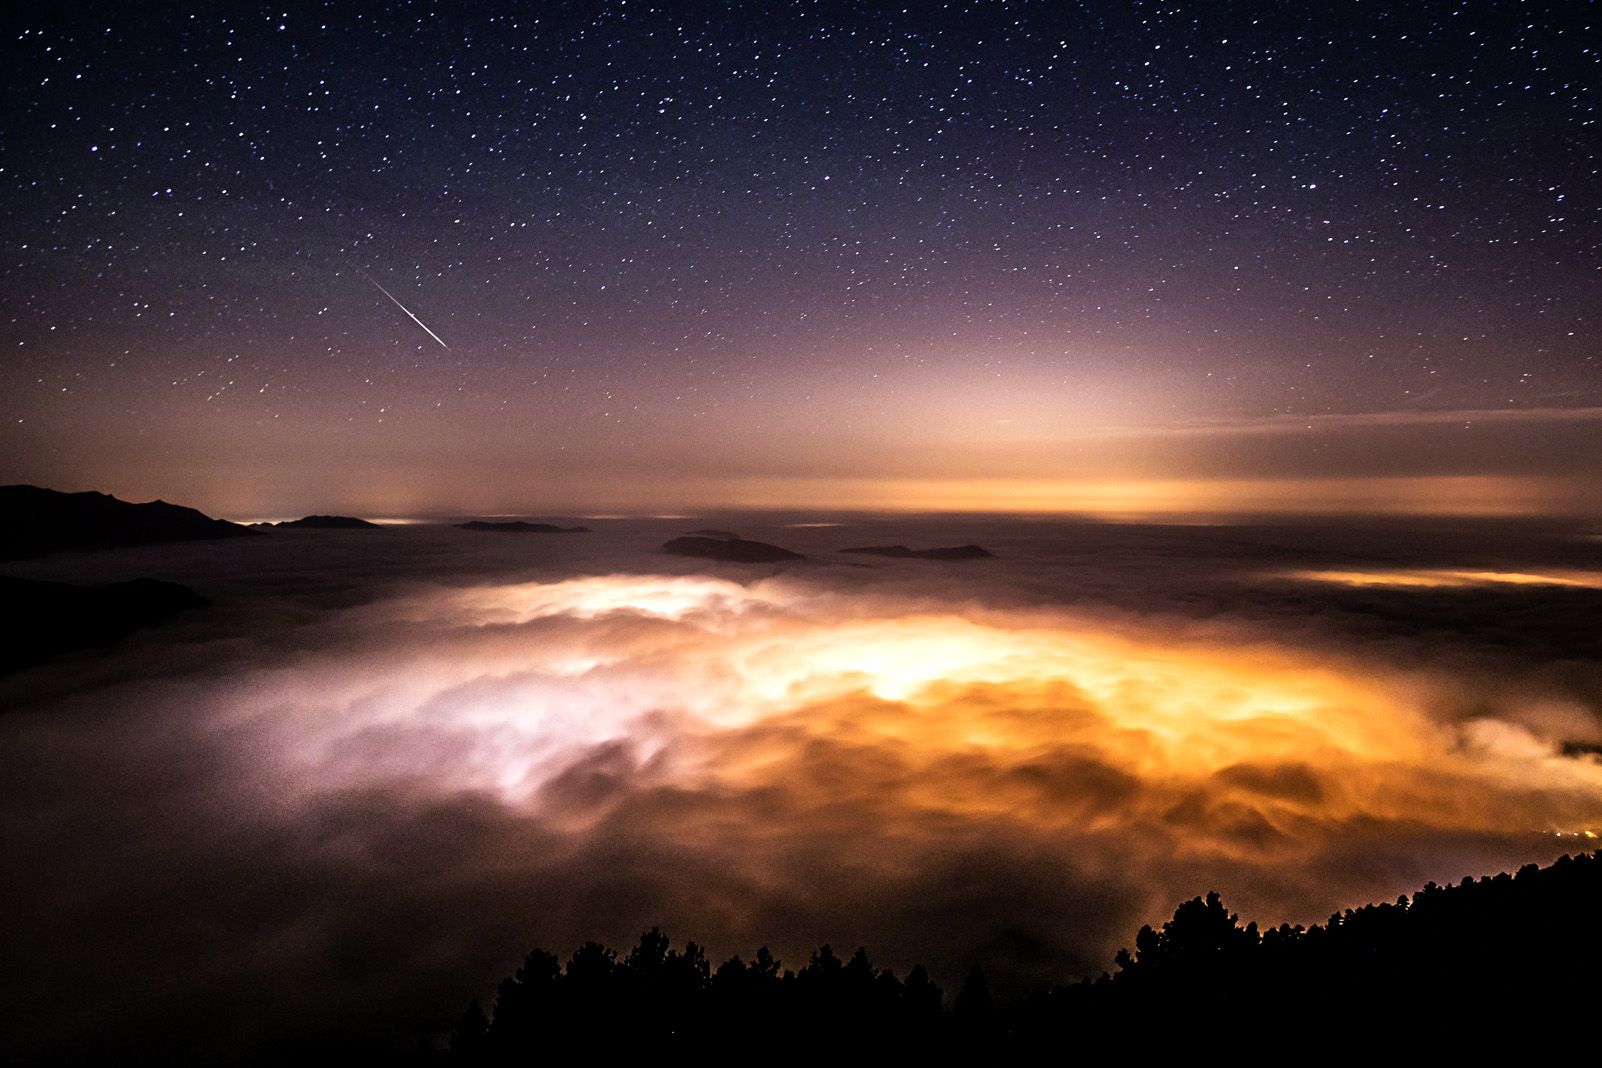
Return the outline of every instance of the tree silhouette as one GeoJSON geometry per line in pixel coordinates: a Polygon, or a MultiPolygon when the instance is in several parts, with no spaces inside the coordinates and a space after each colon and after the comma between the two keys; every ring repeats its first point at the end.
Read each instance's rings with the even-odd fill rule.
{"type": "Polygon", "coordinates": [[[785,970],[764,946],[747,962],[736,955],[714,967],[694,942],[678,950],[654,927],[623,957],[595,942],[584,943],[566,962],[537,949],[498,987],[492,1013],[473,1000],[449,1037],[448,1059],[461,1064],[525,1064],[538,1058],[705,1056],[712,1049],[773,1058],[982,1060],[1060,1057],[1065,1049],[1192,1057],[1200,1050],[1237,1057],[1368,1052],[1378,1043],[1413,1045],[1437,1058],[1447,1051],[1482,1056],[1486,1042],[1534,1034],[1537,1027],[1585,1027],[1602,998],[1602,852],[1443,887],[1430,883],[1410,898],[1346,910],[1312,926],[1244,927],[1214,892],[1182,903],[1161,927],[1144,926],[1116,959],[1117,973],[1044,989],[1012,1003],[997,1003],[981,966],[973,965],[947,1013],[926,969],[914,966],[904,981],[873,965],[864,947],[843,961],[825,944],[797,971],[785,970]]]}
{"type": "Polygon", "coordinates": [[[459,1019],[451,1035],[449,1049],[453,1057],[469,1062],[477,1062],[487,1054],[489,1047],[488,1036],[491,1024],[478,1000],[474,999],[459,1019]]]}

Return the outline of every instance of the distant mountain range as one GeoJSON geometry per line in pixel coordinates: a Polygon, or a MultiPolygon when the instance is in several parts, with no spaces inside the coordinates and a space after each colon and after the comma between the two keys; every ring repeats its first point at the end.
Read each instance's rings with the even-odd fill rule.
{"type": "Polygon", "coordinates": [[[300,519],[271,523],[259,523],[252,526],[264,528],[301,528],[324,529],[382,529],[379,524],[355,517],[328,515],[310,515],[300,519]]]}
{"type": "Polygon", "coordinates": [[[97,492],[65,493],[28,485],[0,486],[0,559],[22,559],[64,551],[102,549],[171,542],[254,536],[260,532],[241,525],[208,517],[197,510],[160,501],[136,504],[97,492]]]}

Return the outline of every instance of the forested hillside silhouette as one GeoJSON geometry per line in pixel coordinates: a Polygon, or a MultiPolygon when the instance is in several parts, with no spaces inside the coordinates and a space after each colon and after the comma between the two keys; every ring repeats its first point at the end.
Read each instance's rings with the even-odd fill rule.
{"type": "Polygon", "coordinates": [[[910,1057],[939,1061],[1049,1055],[1053,1061],[1091,1052],[1234,1052],[1246,1057],[1301,1056],[1313,1050],[1465,1050],[1509,1039],[1545,1043],[1558,1035],[1591,1036],[1602,986],[1602,851],[1449,886],[1427,885],[1409,899],[1345,910],[1323,924],[1259,930],[1230,913],[1215,893],[1187,901],[1158,929],[1142,927],[1131,950],[1119,951],[1114,974],[1048,989],[1019,1002],[996,1004],[977,965],[950,1000],[919,966],[903,977],[875,967],[861,948],[844,960],[826,945],[797,969],[785,969],[766,950],[713,965],[695,943],[676,950],[659,930],[649,931],[625,954],[588,942],[565,961],[538,949],[501,985],[488,1009],[474,1000],[440,1053],[420,1049],[419,1059],[471,1065],[529,1063],[550,1057],[684,1056],[786,1060],[824,1056],[852,1061],[910,1057]]]}

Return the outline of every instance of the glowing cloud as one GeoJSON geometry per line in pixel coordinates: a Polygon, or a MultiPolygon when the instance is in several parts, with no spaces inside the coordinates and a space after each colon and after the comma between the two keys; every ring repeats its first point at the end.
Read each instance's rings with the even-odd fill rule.
{"type": "Polygon", "coordinates": [[[1574,571],[1538,573],[1465,569],[1388,569],[1384,570],[1302,570],[1286,572],[1283,577],[1303,581],[1362,587],[1368,586],[1389,587],[1449,588],[1508,586],[1547,586],[1592,589],[1602,589],[1602,572],[1574,571]]]}
{"type": "MultiPolygon", "coordinates": [[[[472,541],[483,571],[404,571],[400,588],[310,612],[277,584],[303,566],[298,542],[236,548],[269,571],[272,595],[233,602],[107,653],[82,676],[44,673],[32,705],[0,719],[11,775],[0,805],[12,837],[8,892],[20,918],[56,909],[47,937],[22,931],[42,1002],[59,1000],[111,950],[211,984],[216,976],[274,977],[274,1003],[324,1004],[329,957],[357,944],[421,982],[447,968],[451,1013],[459,992],[503,972],[528,945],[627,940],[654,923],[703,941],[716,956],[764,943],[789,962],[821,943],[865,944],[898,969],[923,960],[947,983],[976,959],[1013,987],[1101,970],[1138,923],[1159,919],[1181,898],[1213,887],[1260,923],[1315,921],[1352,902],[1390,898],[1425,881],[1548,859],[1602,829],[1602,738],[1589,666],[1507,680],[1469,665],[1346,647],[1308,621],[1242,611],[1206,620],[1162,609],[1065,608],[1007,592],[1051,573],[1003,556],[983,571],[812,566],[755,581],[653,572],[653,566],[530,581],[520,545],[472,541]],[[206,898],[174,896],[173,872],[205,872],[206,898]],[[309,884],[330,888],[326,899],[299,905],[309,884]]],[[[297,574],[310,590],[348,589],[347,541],[329,542],[330,558],[297,574]]],[[[438,550],[438,532],[400,530],[384,537],[438,550]]],[[[1060,594],[1109,563],[1101,560],[1050,587],[1060,594]]],[[[597,533],[592,561],[619,559],[597,533]]]]}
{"type": "MultiPolygon", "coordinates": [[[[1321,662],[1264,643],[1242,646],[1039,610],[954,613],[876,596],[842,596],[782,578],[747,585],[704,576],[616,575],[425,593],[365,611],[450,628],[451,640],[433,650],[412,649],[379,674],[367,658],[337,658],[319,676],[317,711],[285,727],[284,746],[305,785],[341,788],[374,776],[434,775],[458,788],[486,788],[548,816],[555,802],[542,792],[597,745],[626,744],[652,782],[686,790],[820,789],[796,763],[817,744],[891,758],[897,774],[870,791],[871,774],[858,770],[857,788],[951,818],[1006,814],[1030,791],[1016,778],[1090,763],[1139,787],[1103,818],[1156,827],[1185,822],[1187,848],[1235,856],[1318,847],[1326,835],[1357,818],[1496,833],[1574,832],[1602,822],[1602,766],[1572,758],[1516,720],[1486,715],[1455,725],[1432,714],[1441,684],[1422,674],[1382,676],[1326,658],[1321,662]],[[453,738],[448,766],[428,739],[453,738]]],[[[1080,814],[1078,800],[1059,811],[1031,803],[1031,823],[1072,825],[1080,814]]]]}

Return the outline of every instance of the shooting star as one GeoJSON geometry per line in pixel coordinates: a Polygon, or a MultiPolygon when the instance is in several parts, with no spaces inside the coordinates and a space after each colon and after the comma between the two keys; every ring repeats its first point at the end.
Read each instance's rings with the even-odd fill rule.
{"type": "Polygon", "coordinates": [[[431,337],[449,352],[451,348],[431,329],[409,309],[405,306],[386,289],[368,274],[362,272],[364,277],[399,308],[431,337]]]}

